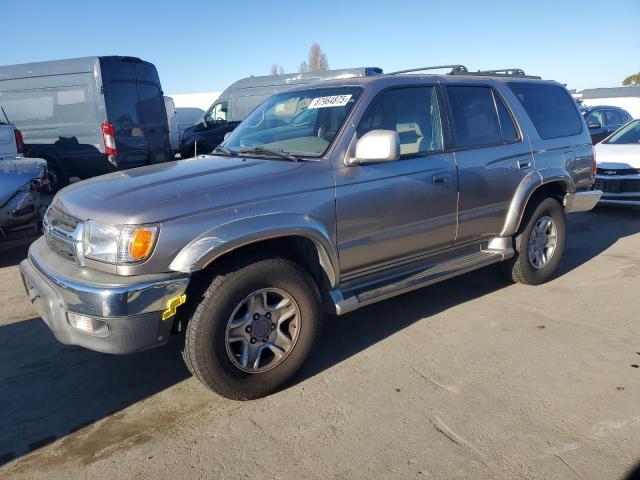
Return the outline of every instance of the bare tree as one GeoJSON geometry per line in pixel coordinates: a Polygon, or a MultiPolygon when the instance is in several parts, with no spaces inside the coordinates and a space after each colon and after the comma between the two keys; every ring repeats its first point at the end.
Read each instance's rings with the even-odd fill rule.
{"type": "Polygon", "coordinates": [[[271,75],[281,75],[285,73],[283,68],[281,65],[273,63],[271,67],[271,75]]]}
{"type": "Polygon", "coordinates": [[[329,67],[328,60],[326,55],[321,49],[320,45],[317,43],[313,43],[310,48],[308,56],[308,61],[303,61],[300,65],[299,72],[320,72],[327,71],[329,67]]]}

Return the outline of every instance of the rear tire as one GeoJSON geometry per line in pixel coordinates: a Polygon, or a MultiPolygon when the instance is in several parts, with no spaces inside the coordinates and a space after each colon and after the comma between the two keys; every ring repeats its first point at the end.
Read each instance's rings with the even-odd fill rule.
{"type": "Polygon", "coordinates": [[[531,285],[539,285],[549,280],[555,272],[561,260],[566,241],[566,224],[564,210],[558,201],[552,198],[544,198],[527,211],[521,228],[515,238],[515,256],[503,264],[506,275],[515,282],[531,285]]]}
{"type": "Polygon", "coordinates": [[[49,184],[51,192],[55,193],[61,189],[68,184],[69,180],[68,178],[58,164],[54,160],[45,159],[47,162],[47,168],[49,180],[49,184]]]}
{"type": "Polygon", "coordinates": [[[231,266],[226,272],[215,277],[197,306],[187,326],[183,354],[188,369],[207,387],[225,397],[238,400],[253,399],[267,395],[280,387],[292,377],[307,357],[318,336],[322,318],[318,288],[312,278],[301,266],[286,258],[274,256],[242,261],[231,266]],[[288,306],[286,314],[276,306],[288,306]]]}

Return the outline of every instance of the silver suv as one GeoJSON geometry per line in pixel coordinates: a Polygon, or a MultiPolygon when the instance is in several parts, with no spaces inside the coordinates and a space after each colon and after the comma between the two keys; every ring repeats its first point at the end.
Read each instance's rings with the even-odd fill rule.
{"type": "Polygon", "coordinates": [[[500,261],[513,280],[534,286],[550,279],[560,262],[566,240],[565,213],[592,209],[602,193],[592,190],[596,169],[587,125],[563,85],[526,76],[521,70],[470,72],[458,64],[447,75],[427,75],[413,71],[305,85],[271,97],[254,110],[211,155],[114,173],[71,185],[57,194],[44,220],[45,235],[30,246],[29,257],[20,264],[28,296],[59,341],[103,352],[123,354],[166,344],[172,332],[183,332],[183,357],[190,371],[204,384],[224,396],[239,399],[256,398],[278,389],[301,366],[318,336],[324,312],[341,315],[357,308],[500,261]]]}

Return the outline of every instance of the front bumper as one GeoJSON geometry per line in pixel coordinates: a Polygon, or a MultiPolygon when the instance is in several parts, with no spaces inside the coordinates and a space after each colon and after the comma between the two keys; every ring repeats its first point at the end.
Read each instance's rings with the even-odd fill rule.
{"type": "Polygon", "coordinates": [[[125,354],[165,344],[168,340],[174,317],[162,321],[162,312],[167,306],[169,300],[184,293],[190,277],[184,275],[169,274],[126,277],[89,270],[69,262],[47,248],[44,239],[40,238],[31,245],[28,259],[21,262],[20,268],[25,288],[32,303],[57,340],[64,344],[81,346],[96,351],[115,354],[125,354]],[[69,322],[69,314],[86,316],[106,323],[108,327],[107,335],[98,336],[75,329],[69,322]]]}
{"type": "Polygon", "coordinates": [[[601,200],[599,201],[599,205],[640,206],[640,175],[596,175],[596,186],[602,189],[603,193],[601,200]]]}
{"type": "Polygon", "coordinates": [[[601,198],[602,192],[598,190],[590,190],[586,191],[582,191],[573,193],[567,193],[564,200],[565,210],[566,213],[574,213],[592,210],[601,198]]]}

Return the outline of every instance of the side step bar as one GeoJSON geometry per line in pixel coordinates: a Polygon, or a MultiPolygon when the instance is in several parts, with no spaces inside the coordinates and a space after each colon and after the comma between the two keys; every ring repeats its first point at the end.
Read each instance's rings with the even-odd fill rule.
{"type": "Polygon", "coordinates": [[[340,315],[353,311],[361,307],[439,282],[458,275],[511,258],[515,254],[511,245],[512,237],[499,237],[483,243],[478,251],[454,258],[410,274],[399,279],[395,279],[388,283],[380,285],[368,290],[344,292],[339,288],[334,288],[329,292],[334,304],[336,313],[340,315]]]}

